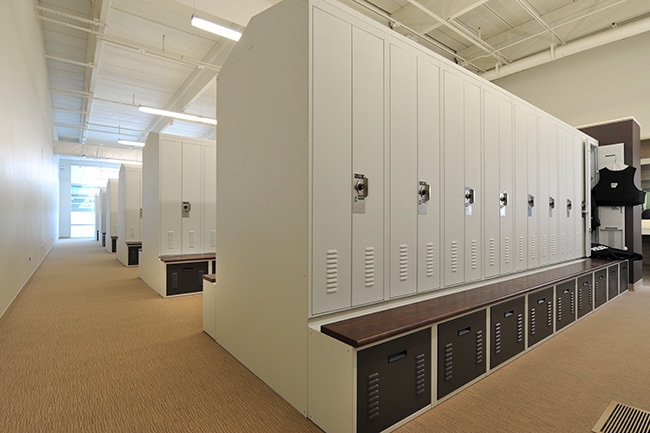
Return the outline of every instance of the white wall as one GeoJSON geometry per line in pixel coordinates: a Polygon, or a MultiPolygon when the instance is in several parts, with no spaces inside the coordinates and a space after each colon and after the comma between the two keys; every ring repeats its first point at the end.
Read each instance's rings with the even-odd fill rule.
{"type": "Polygon", "coordinates": [[[648,78],[650,69],[650,31],[640,35],[567,57],[493,81],[498,85],[575,127],[629,117],[634,117],[641,126],[641,139],[650,138],[650,79],[648,78]]]}
{"type": "Polygon", "coordinates": [[[58,206],[58,166],[52,147],[52,119],[45,63],[42,53],[42,33],[34,15],[33,2],[21,0],[1,0],[0,5],[0,51],[2,58],[0,69],[0,205],[0,315],[4,315],[6,310],[58,238],[57,218],[58,206]]]}

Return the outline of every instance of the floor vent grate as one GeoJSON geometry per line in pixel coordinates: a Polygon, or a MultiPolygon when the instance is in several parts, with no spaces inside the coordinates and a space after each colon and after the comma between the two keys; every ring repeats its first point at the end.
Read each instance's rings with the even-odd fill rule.
{"type": "Polygon", "coordinates": [[[618,402],[612,401],[591,431],[595,433],[627,433],[631,432],[646,433],[650,433],[650,412],[638,409],[618,402]]]}

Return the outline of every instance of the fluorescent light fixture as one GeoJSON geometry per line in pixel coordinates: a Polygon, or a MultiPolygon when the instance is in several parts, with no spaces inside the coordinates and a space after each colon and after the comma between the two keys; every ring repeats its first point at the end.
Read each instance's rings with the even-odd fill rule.
{"type": "Polygon", "coordinates": [[[139,106],[139,111],[146,113],[151,114],[167,117],[170,117],[193,122],[197,122],[212,125],[216,125],[217,123],[216,119],[209,118],[193,115],[182,113],[175,112],[164,110],[143,106],[139,106]]]}
{"type": "Polygon", "coordinates": [[[118,144],[135,146],[142,147],[146,146],[144,142],[134,141],[122,139],[119,139],[117,140],[118,144]]]}
{"type": "Polygon", "coordinates": [[[191,25],[195,27],[203,30],[238,42],[241,37],[242,33],[238,31],[225,27],[220,25],[192,15],[191,21],[191,25]]]}

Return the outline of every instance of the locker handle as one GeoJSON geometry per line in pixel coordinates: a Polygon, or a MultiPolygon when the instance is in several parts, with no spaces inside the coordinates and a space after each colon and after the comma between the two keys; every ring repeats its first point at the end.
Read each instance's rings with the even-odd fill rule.
{"type": "Polygon", "coordinates": [[[555,207],[555,199],[553,197],[549,197],[549,207],[550,209],[554,209],[555,207]]]}
{"type": "Polygon", "coordinates": [[[465,202],[466,206],[472,204],[474,204],[475,200],[475,191],[473,188],[467,187],[465,189],[465,202]]]}
{"type": "Polygon", "coordinates": [[[540,304],[540,305],[545,303],[545,301],[546,303],[545,298],[541,298],[539,299],[538,299],[537,303],[540,304]]]}
{"type": "Polygon", "coordinates": [[[392,363],[404,358],[407,356],[407,350],[405,350],[388,356],[388,363],[392,363]]]}
{"type": "Polygon", "coordinates": [[[509,201],[508,194],[508,192],[504,191],[503,190],[500,194],[499,200],[500,202],[500,206],[503,207],[507,206],[509,201]]]}
{"type": "Polygon", "coordinates": [[[471,332],[471,327],[468,327],[458,330],[458,336],[460,337],[465,335],[471,332]]]}
{"type": "Polygon", "coordinates": [[[529,194],[528,197],[528,204],[531,208],[535,206],[535,198],[534,196],[529,194]]]}
{"type": "Polygon", "coordinates": [[[583,281],[583,286],[588,286],[589,284],[588,280],[587,282],[586,280],[584,283],[583,281]]]}
{"type": "Polygon", "coordinates": [[[512,310],[504,312],[504,318],[506,318],[510,317],[514,315],[514,310],[512,310]]]}
{"type": "Polygon", "coordinates": [[[570,293],[570,289],[566,288],[568,289],[564,289],[563,292],[563,294],[568,294],[570,293]]]}
{"type": "Polygon", "coordinates": [[[572,201],[569,199],[567,199],[567,210],[571,210],[572,208],[572,201]]]}

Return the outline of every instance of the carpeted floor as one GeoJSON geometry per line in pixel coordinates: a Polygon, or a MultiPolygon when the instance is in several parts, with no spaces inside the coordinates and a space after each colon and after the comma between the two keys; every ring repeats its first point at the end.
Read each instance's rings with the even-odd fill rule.
{"type": "MultiPolygon", "coordinates": [[[[320,431],[202,332],[202,297],[198,295],[162,299],[138,278],[138,268],[126,268],[92,240],[60,240],[0,323],[0,433],[82,432],[238,432],[255,433],[268,432],[307,433],[320,431]]],[[[650,290],[624,294],[526,354],[397,430],[398,433],[538,433],[588,433],[612,399],[646,410],[650,408],[650,290]]]]}

